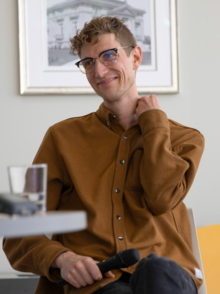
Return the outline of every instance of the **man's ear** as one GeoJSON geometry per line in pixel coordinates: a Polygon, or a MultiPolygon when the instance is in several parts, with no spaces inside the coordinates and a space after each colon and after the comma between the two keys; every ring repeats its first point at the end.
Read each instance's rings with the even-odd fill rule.
{"type": "Polygon", "coordinates": [[[133,69],[136,70],[138,69],[142,61],[142,51],[141,47],[137,45],[137,47],[136,45],[132,51],[133,57],[133,69]]]}

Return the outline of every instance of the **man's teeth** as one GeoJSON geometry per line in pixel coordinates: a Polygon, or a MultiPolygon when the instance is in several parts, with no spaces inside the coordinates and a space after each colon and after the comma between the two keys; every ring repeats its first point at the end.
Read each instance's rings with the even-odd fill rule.
{"type": "Polygon", "coordinates": [[[103,82],[100,83],[103,84],[108,82],[115,79],[113,78],[110,79],[103,82]]]}

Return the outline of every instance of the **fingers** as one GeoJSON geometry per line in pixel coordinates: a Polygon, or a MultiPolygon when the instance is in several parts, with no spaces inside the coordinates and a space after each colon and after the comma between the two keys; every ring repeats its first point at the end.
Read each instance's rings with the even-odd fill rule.
{"type": "MultiPolygon", "coordinates": [[[[85,286],[93,284],[95,281],[100,280],[103,278],[102,274],[97,264],[99,262],[94,260],[90,257],[78,255],[70,251],[68,251],[61,254],[61,255],[56,258],[56,262],[54,262],[55,265],[59,268],[60,268],[62,278],[64,279],[72,285],[77,288],[85,287],[85,286]]],[[[113,273],[110,271],[106,273],[105,272],[105,277],[111,278],[115,277],[113,273]]]]}
{"type": "Polygon", "coordinates": [[[86,271],[86,270],[83,264],[82,263],[78,263],[68,274],[66,278],[67,281],[71,284],[77,288],[84,287],[87,285],[90,285],[94,283],[94,281],[90,273],[86,271]]]}
{"type": "Polygon", "coordinates": [[[144,96],[139,98],[138,101],[137,107],[135,112],[139,117],[143,112],[154,109],[160,109],[161,111],[161,107],[158,99],[157,96],[152,94],[148,97],[149,96],[144,96]]]}
{"type": "Polygon", "coordinates": [[[96,281],[102,279],[102,275],[99,269],[96,265],[96,263],[92,258],[88,257],[81,256],[77,256],[78,261],[76,261],[68,268],[67,272],[61,272],[62,277],[75,287],[78,288],[93,284],[96,281]]]}
{"type": "Polygon", "coordinates": [[[147,104],[154,106],[158,106],[159,105],[159,101],[157,96],[153,94],[149,96],[143,96],[139,98],[138,103],[142,103],[147,104]]]}
{"type": "Polygon", "coordinates": [[[97,262],[92,259],[93,258],[88,257],[84,259],[84,264],[87,270],[91,275],[94,280],[94,281],[102,279],[102,275],[99,269],[96,264],[97,262]]]}
{"type": "Polygon", "coordinates": [[[107,271],[109,272],[104,273],[104,276],[107,278],[115,278],[115,276],[111,271],[107,271]]]}
{"type": "Polygon", "coordinates": [[[158,99],[156,95],[152,94],[149,96],[143,96],[139,98],[139,101],[146,99],[158,99]]]}
{"type": "Polygon", "coordinates": [[[77,272],[73,271],[69,272],[65,279],[67,282],[77,288],[81,288],[82,286],[86,286],[86,284],[84,280],[79,276],[78,277],[77,272]]]}
{"type": "MultiPolygon", "coordinates": [[[[109,271],[105,273],[102,275],[104,276],[108,278],[115,278],[115,276],[111,271],[109,271]]],[[[100,272],[100,270],[98,266],[97,267],[98,269],[102,276],[101,270],[100,272]]],[[[94,261],[96,262],[96,266],[98,262],[99,263],[98,261],[94,261]]]]}

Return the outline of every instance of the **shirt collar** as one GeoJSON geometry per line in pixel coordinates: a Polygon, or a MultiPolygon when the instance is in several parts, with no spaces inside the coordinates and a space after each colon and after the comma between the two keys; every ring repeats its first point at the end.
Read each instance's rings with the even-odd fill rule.
{"type": "Polygon", "coordinates": [[[97,109],[96,114],[103,124],[107,125],[107,127],[110,122],[110,117],[113,116],[112,112],[109,110],[104,106],[104,101],[100,106],[98,110],[97,109]]]}
{"type": "Polygon", "coordinates": [[[104,106],[104,101],[100,106],[98,110],[97,109],[96,114],[100,121],[110,129],[116,133],[122,135],[120,134],[127,133],[135,133],[140,129],[139,125],[136,125],[125,131],[124,127],[121,124],[116,114],[113,113],[108,109],[104,106]]]}

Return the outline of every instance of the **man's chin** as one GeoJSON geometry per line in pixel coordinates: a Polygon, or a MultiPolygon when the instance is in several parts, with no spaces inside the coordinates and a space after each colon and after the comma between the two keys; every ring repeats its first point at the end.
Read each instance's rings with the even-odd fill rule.
{"type": "Polygon", "coordinates": [[[121,94],[117,91],[118,90],[112,87],[109,87],[105,89],[93,88],[96,94],[102,98],[103,98],[103,100],[108,102],[110,103],[116,100],[118,100],[118,99],[120,95],[121,94]]]}
{"type": "Polygon", "coordinates": [[[97,91],[99,90],[95,91],[97,95],[101,97],[105,100],[111,100],[115,95],[114,91],[109,90],[105,89],[107,90],[97,91]]]}

